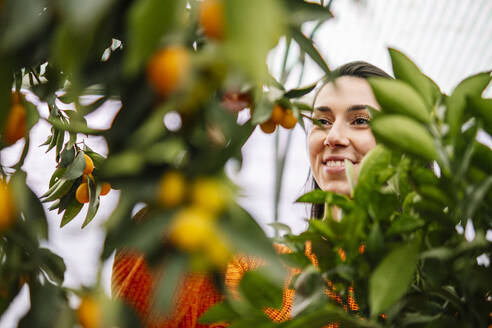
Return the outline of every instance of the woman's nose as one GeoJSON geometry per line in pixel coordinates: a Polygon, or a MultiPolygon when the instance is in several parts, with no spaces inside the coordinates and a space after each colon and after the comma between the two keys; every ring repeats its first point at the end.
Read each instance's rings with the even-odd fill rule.
{"type": "Polygon", "coordinates": [[[331,128],[327,131],[327,135],[323,143],[325,145],[333,149],[337,147],[343,147],[348,146],[349,142],[349,140],[346,134],[346,132],[342,122],[337,123],[336,121],[331,128]]]}

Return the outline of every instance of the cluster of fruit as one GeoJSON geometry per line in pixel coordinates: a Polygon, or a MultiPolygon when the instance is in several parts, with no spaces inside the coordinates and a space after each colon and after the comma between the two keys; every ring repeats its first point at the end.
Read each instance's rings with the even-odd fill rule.
{"type": "Polygon", "coordinates": [[[204,177],[197,178],[188,186],[185,177],[177,171],[169,171],[162,176],[159,186],[158,203],[165,208],[173,208],[184,205],[173,217],[169,233],[170,241],[180,249],[193,254],[204,254],[210,263],[218,267],[223,267],[230,258],[230,252],[227,243],[217,227],[216,221],[228,202],[227,192],[224,185],[218,180],[214,178],[204,177]],[[187,198],[189,198],[189,203],[185,204],[187,198]]]}
{"type": "MultiPolygon", "coordinates": [[[[191,68],[191,54],[189,50],[181,45],[173,44],[159,50],[149,59],[146,69],[148,81],[157,94],[163,97],[167,97],[181,88],[189,75],[191,68]]],[[[200,6],[199,17],[199,23],[203,29],[204,34],[211,39],[218,40],[223,40],[225,32],[224,13],[223,3],[218,0],[204,0],[200,6]]],[[[284,108],[279,105],[274,105],[270,119],[260,125],[261,129],[266,133],[274,133],[278,124],[287,129],[293,129],[297,122],[297,118],[291,109],[284,108]]],[[[230,92],[226,94],[226,101],[221,101],[226,109],[235,112],[246,107],[251,107],[251,99],[246,105],[238,92],[230,92]]]]}
{"type": "Polygon", "coordinates": [[[260,125],[261,130],[268,134],[273,133],[276,129],[277,125],[280,125],[286,129],[290,129],[294,128],[297,122],[297,118],[296,117],[291,109],[286,109],[279,105],[275,104],[272,111],[270,118],[265,122],[260,125]]]}
{"type": "Polygon", "coordinates": [[[26,132],[26,119],[27,115],[25,107],[23,103],[23,96],[18,92],[13,92],[11,95],[11,105],[8,114],[4,129],[2,134],[4,142],[8,145],[12,145],[20,139],[24,137],[26,132]]]}
{"type": "Polygon", "coordinates": [[[64,212],[60,226],[62,227],[71,221],[82,209],[84,204],[89,203],[89,209],[85,220],[82,227],[89,223],[94,217],[99,206],[99,196],[103,196],[109,193],[111,189],[111,185],[107,182],[102,181],[98,177],[94,162],[99,164],[103,162],[105,158],[87,148],[86,151],[79,150],[77,146],[67,144],[61,156],[57,168],[50,179],[49,188],[47,192],[41,196],[42,202],[54,202],[49,208],[50,211],[57,209],[59,214],[64,212]]]}
{"type": "MultiPolygon", "coordinates": [[[[95,180],[92,173],[94,169],[94,164],[92,160],[88,155],[84,154],[85,162],[86,164],[83,173],[82,183],[78,187],[76,191],[76,198],[78,202],[83,204],[90,202],[89,192],[88,179],[91,179],[95,184],[95,180]]],[[[111,189],[111,185],[107,182],[102,182],[101,188],[100,195],[103,196],[109,193],[111,189]]]]}

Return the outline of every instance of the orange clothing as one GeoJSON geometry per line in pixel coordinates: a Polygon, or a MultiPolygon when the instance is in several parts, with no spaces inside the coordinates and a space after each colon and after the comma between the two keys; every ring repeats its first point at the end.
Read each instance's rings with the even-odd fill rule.
{"type": "MultiPolygon", "coordinates": [[[[122,299],[134,308],[143,321],[146,327],[159,328],[211,328],[228,327],[227,323],[220,323],[209,325],[198,324],[198,319],[209,307],[221,301],[222,297],[215,288],[210,278],[204,274],[194,273],[187,274],[180,283],[176,297],[175,307],[171,315],[167,317],[158,317],[150,312],[151,293],[154,289],[155,280],[153,274],[142,256],[136,253],[128,252],[118,252],[113,266],[112,285],[113,296],[122,299]]],[[[237,256],[228,264],[225,275],[225,286],[235,293],[243,274],[262,265],[264,261],[248,256],[237,256]]],[[[290,314],[294,299],[295,291],[288,288],[290,281],[295,274],[299,273],[300,269],[288,268],[288,276],[284,285],[282,305],[281,309],[265,308],[264,312],[275,322],[282,322],[290,319],[290,314]]],[[[335,293],[332,284],[328,281],[328,288],[324,291],[329,297],[342,304],[342,298],[335,293]]],[[[348,303],[343,308],[358,311],[358,306],[353,297],[353,290],[349,290],[348,303]]],[[[311,244],[307,241],[305,254],[316,267],[318,263],[316,256],[311,250],[311,244]]],[[[281,254],[290,253],[290,249],[281,245],[275,245],[277,252],[281,254]]],[[[337,323],[326,326],[332,328],[338,327],[337,323]]]]}

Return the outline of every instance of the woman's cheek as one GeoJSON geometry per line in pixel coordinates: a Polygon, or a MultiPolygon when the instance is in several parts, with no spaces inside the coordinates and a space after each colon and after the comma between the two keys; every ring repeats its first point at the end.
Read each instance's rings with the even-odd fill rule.
{"type": "Polygon", "coordinates": [[[309,154],[311,162],[312,166],[316,157],[322,150],[323,148],[323,133],[320,133],[320,131],[312,130],[309,135],[308,138],[308,144],[309,154]]]}
{"type": "Polygon", "coordinates": [[[371,130],[368,128],[367,130],[363,130],[354,140],[356,141],[356,145],[355,146],[362,158],[363,157],[370,151],[370,150],[376,146],[376,141],[374,135],[373,135],[371,130]]]}

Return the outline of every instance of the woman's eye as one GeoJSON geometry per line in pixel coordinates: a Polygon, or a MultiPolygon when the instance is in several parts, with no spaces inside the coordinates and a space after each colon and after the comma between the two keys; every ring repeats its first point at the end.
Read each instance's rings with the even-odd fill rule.
{"type": "Polygon", "coordinates": [[[367,125],[369,122],[369,120],[365,118],[356,118],[353,122],[353,124],[358,125],[367,125]]]}
{"type": "Polygon", "coordinates": [[[326,119],[318,119],[318,122],[323,125],[326,125],[331,123],[326,119]]]}

